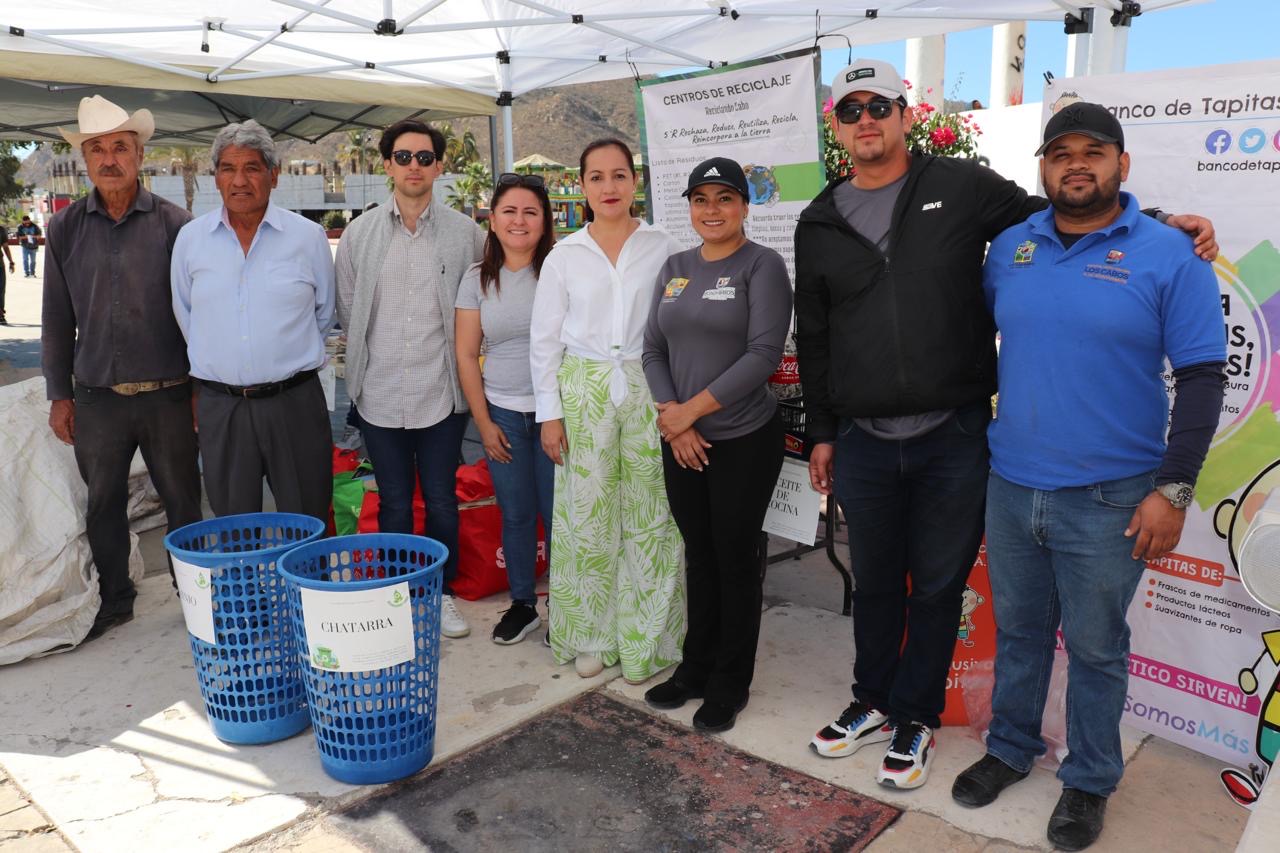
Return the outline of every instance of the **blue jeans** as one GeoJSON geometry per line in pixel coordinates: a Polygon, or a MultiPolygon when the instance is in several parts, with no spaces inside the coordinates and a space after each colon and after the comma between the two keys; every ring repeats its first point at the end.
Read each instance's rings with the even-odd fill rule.
{"type": "Polygon", "coordinates": [[[459,465],[462,441],[469,415],[465,413],[453,413],[437,424],[421,429],[382,428],[360,418],[360,427],[366,450],[372,463],[379,492],[379,529],[383,532],[413,533],[413,516],[412,507],[416,480],[420,482],[427,512],[425,534],[445,545],[449,552],[443,575],[443,592],[450,595],[450,584],[457,572],[459,514],[456,495],[456,472],[459,465]]]}
{"type": "Polygon", "coordinates": [[[874,437],[850,421],[844,421],[835,447],[834,472],[835,493],[846,518],[854,586],[852,608],[855,651],[853,696],[889,715],[896,722],[916,721],[937,728],[945,703],[945,690],[961,617],[962,595],[981,540],[989,455],[985,432],[991,417],[990,404],[985,400],[963,407],[936,429],[912,439],[887,440],[874,437]]]}
{"type": "Polygon", "coordinates": [[[1105,797],[1114,791],[1124,769],[1119,730],[1128,681],[1129,630],[1125,614],[1144,570],[1144,560],[1131,558],[1134,541],[1122,535],[1137,506],[1155,487],[1152,473],[1081,487],[1044,491],[1016,485],[992,472],[988,490],[987,519],[987,555],[997,629],[996,668],[988,751],[1016,770],[1027,771],[1046,748],[1039,732],[1052,669],[1057,630],[1060,622],[1068,653],[1067,740],[1069,754],[1057,773],[1064,786],[1105,797]]]}
{"type": "Polygon", "coordinates": [[[491,419],[502,429],[510,444],[511,462],[505,463],[490,460],[489,466],[502,519],[502,545],[512,602],[536,605],[537,519],[542,516],[549,555],[553,500],[554,464],[541,448],[540,426],[534,419],[534,414],[509,410],[490,403],[488,408],[491,419]]]}
{"type": "Polygon", "coordinates": [[[24,274],[34,276],[36,272],[36,261],[37,247],[22,246],[23,264],[24,274]]]}

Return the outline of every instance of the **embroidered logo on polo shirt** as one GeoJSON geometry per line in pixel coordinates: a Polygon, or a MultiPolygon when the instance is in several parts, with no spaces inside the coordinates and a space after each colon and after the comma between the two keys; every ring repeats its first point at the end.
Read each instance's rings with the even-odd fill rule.
{"type": "Polygon", "coordinates": [[[730,285],[731,277],[727,276],[718,278],[716,283],[716,287],[707,289],[702,295],[703,300],[720,301],[726,301],[736,299],[736,290],[730,285]]]}
{"type": "Polygon", "coordinates": [[[1130,277],[1130,270],[1101,264],[1086,264],[1083,271],[1084,276],[1104,281],[1122,284],[1126,284],[1130,277]]]}
{"type": "Polygon", "coordinates": [[[1124,257],[1124,252],[1112,248],[1107,254],[1105,261],[1108,264],[1118,264],[1124,257]]]}
{"type": "Polygon", "coordinates": [[[924,204],[921,209],[922,212],[939,209],[941,209],[943,205],[943,201],[935,201],[924,204]]]}
{"type": "Polygon", "coordinates": [[[1037,244],[1030,240],[1025,240],[1016,247],[1013,258],[1014,265],[1023,265],[1032,263],[1033,257],[1037,244]]]}
{"type": "Polygon", "coordinates": [[[679,297],[690,281],[686,278],[673,277],[666,283],[663,294],[662,302],[670,302],[679,297]]]}

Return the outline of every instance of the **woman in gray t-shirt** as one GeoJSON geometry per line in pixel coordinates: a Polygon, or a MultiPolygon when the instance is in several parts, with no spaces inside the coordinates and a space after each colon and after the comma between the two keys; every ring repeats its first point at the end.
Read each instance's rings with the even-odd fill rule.
{"type": "Polygon", "coordinates": [[[550,204],[541,176],[500,174],[490,207],[492,213],[481,261],[464,274],[455,302],[455,345],[460,383],[483,443],[502,516],[502,539],[512,603],[492,632],[492,640],[501,644],[516,644],[541,624],[536,608],[537,520],[542,517],[549,552],[554,474],[554,465],[541,448],[540,425],[534,420],[534,396],[529,357],[529,327],[538,275],[555,239],[550,204]],[[486,351],[481,368],[481,342],[486,351]]]}
{"type": "Polygon", "coordinates": [[[720,732],[732,727],[738,712],[747,704],[760,625],[762,590],[759,548],[764,517],[783,462],[783,427],[767,381],[778,366],[791,317],[792,293],[784,262],[777,252],[748,240],[743,229],[749,206],[748,185],[741,166],[730,159],[714,158],[699,165],[690,176],[687,190],[692,224],[703,244],[668,258],[657,282],[645,335],[643,362],[646,378],[660,412],[665,484],[671,510],[686,544],[688,625],[681,663],[670,680],[647,691],[645,699],[656,708],[674,708],[695,697],[705,700],[692,719],[695,728],[720,732]]]}

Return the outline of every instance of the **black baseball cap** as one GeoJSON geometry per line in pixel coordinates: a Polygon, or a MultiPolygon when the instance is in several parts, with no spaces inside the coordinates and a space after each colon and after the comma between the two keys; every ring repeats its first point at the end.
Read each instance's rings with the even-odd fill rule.
{"type": "Polygon", "coordinates": [[[702,162],[689,175],[687,188],[681,195],[686,198],[699,186],[706,184],[716,184],[726,186],[735,190],[747,200],[751,199],[748,183],[742,168],[736,161],[721,157],[715,157],[702,162]]]}
{"type": "Polygon", "coordinates": [[[1122,126],[1112,113],[1099,104],[1081,101],[1069,104],[1053,115],[1045,126],[1042,145],[1035,151],[1035,156],[1040,157],[1052,142],[1063,136],[1071,134],[1083,134],[1104,143],[1117,144],[1123,153],[1124,141],[1122,126]]]}

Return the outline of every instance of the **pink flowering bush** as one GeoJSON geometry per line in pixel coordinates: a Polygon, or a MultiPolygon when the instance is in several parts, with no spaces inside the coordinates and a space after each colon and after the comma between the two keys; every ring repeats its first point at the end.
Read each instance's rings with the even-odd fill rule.
{"type": "MultiPolygon", "coordinates": [[[[983,133],[976,123],[965,115],[943,112],[922,100],[913,105],[915,120],[907,136],[908,149],[928,154],[973,158],[977,156],[977,137],[983,133]]],[[[854,174],[854,166],[848,154],[836,139],[828,115],[835,107],[829,97],[824,105],[822,118],[824,162],[828,180],[854,174]]],[[[909,81],[903,81],[909,91],[913,88],[909,81]]]]}

